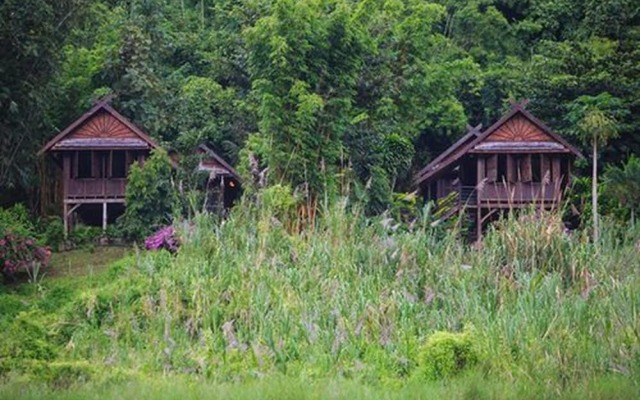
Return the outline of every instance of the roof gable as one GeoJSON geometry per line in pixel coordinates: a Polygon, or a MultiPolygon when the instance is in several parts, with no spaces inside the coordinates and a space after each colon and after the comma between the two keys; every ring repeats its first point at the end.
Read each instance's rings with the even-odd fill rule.
{"type": "Polygon", "coordinates": [[[89,148],[106,148],[112,145],[116,147],[121,146],[152,149],[158,147],[157,143],[139,128],[108,104],[112,97],[107,97],[99,101],[88,111],[48,142],[37,154],[40,155],[51,150],[73,149],[77,146],[89,148]]]}
{"type": "Polygon", "coordinates": [[[529,142],[540,141],[555,141],[555,139],[533,123],[521,113],[517,113],[507,120],[492,133],[486,137],[485,141],[525,141],[529,142]]]}
{"type": "Polygon", "coordinates": [[[241,181],[240,175],[236,172],[234,168],[208,146],[206,144],[202,144],[198,147],[198,151],[205,156],[201,161],[198,167],[200,170],[204,170],[214,172],[217,174],[224,175],[224,174],[229,175],[236,179],[237,181],[241,181]]]}
{"type": "Polygon", "coordinates": [[[421,181],[423,176],[429,176],[441,170],[441,166],[445,166],[449,164],[450,160],[454,160],[457,156],[459,152],[463,147],[471,142],[479,136],[482,123],[475,127],[468,127],[468,132],[451,146],[446,150],[434,159],[426,166],[418,172],[417,177],[418,177],[417,181],[421,181]]]}
{"type": "Polygon", "coordinates": [[[449,148],[439,157],[430,163],[417,174],[415,181],[418,185],[442,171],[468,153],[497,152],[546,152],[569,153],[583,159],[582,154],[574,147],[526,110],[523,104],[513,102],[510,110],[503,117],[482,133],[476,134],[474,139],[466,142],[462,140],[470,136],[468,134],[449,148]]]}
{"type": "Polygon", "coordinates": [[[88,119],[82,124],[67,135],[62,139],[104,138],[126,138],[137,139],[140,137],[111,114],[102,109],[101,109],[88,119]]]}

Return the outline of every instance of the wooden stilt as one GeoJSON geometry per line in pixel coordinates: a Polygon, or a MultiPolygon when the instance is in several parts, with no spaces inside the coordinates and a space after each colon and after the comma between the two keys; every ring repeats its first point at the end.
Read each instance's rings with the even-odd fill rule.
{"type": "Polygon", "coordinates": [[[103,203],[103,211],[102,228],[103,232],[105,232],[107,228],[107,202],[103,203]]]}
{"type": "Polygon", "coordinates": [[[64,236],[66,240],[68,238],[69,224],[68,217],[69,219],[68,211],[68,207],[67,203],[64,203],[63,208],[63,214],[64,232],[64,236]]]}
{"type": "Polygon", "coordinates": [[[218,203],[217,205],[218,209],[218,213],[221,217],[222,216],[224,212],[224,188],[225,184],[224,180],[224,176],[220,176],[220,185],[218,195],[218,203]]]}
{"type": "Polygon", "coordinates": [[[481,210],[482,212],[482,208],[478,207],[477,209],[476,218],[476,239],[479,244],[482,240],[482,223],[483,225],[482,215],[481,210]]]}
{"type": "Polygon", "coordinates": [[[479,156],[477,160],[476,192],[476,241],[479,245],[482,240],[482,209],[481,205],[483,192],[483,183],[485,179],[486,173],[486,160],[479,156]]]}

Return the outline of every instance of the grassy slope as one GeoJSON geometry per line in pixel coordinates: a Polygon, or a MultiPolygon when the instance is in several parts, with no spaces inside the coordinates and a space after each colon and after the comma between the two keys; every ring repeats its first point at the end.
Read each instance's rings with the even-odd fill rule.
{"type": "Polygon", "coordinates": [[[559,233],[553,220],[510,224],[503,230],[488,237],[480,253],[427,229],[390,233],[377,223],[369,224],[341,209],[326,211],[315,230],[293,235],[269,213],[249,215],[239,212],[221,227],[204,218],[183,234],[187,242],[176,257],[166,253],[140,254],[123,258],[101,273],[45,280],[42,284],[0,289],[0,299],[0,374],[7,381],[0,389],[0,397],[40,398],[53,387],[67,390],[50,394],[62,398],[121,397],[124,392],[138,398],[176,398],[227,397],[231,392],[239,398],[274,397],[286,388],[290,398],[346,397],[417,398],[449,396],[453,398],[532,398],[565,396],[575,398],[637,397],[640,354],[638,254],[633,245],[638,235],[607,232],[600,253],[578,235],[570,240],[559,233]],[[448,384],[429,379],[423,344],[436,330],[457,331],[464,329],[471,333],[480,361],[448,384]]]}

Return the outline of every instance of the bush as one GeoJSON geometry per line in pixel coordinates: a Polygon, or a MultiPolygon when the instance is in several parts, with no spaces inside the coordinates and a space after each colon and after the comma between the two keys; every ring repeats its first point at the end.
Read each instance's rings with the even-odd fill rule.
{"type": "Polygon", "coordinates": [[[61,217],[50,217],[47,221],[45,225],[43,235],[45,243],[53,249],[57,250],[64,241],[64,226],[61,217]]]}
{"type": "Polygon", "coordinates": [[[285,185],[276,184],[262,190],[261,194],[262,204],[265,210],[273,214],[276,218],[281,219],[293,216],[297,202],[297,200],[290,187],[285,185]]]}
{"type": "Polygon", "coordinates": [[[168,226],[161,229],[154,234],[148,237],[145,241],[145,247],[149,250],[156,250],[165,249],[172,253],[177,252],[179,243],[178,241],[175,230],[172,226],[168,226]]]}
{"type": "Polygon", "coordinates": [[[51,254],[50,249],[38,245],[35,240],[29,237],[16,235],[11,233],[0,236],[0,271],[5,277],[5,279],[13,279],[14,274],[18,271],[25,271],[33,267],[36,262],[42,267],[48,267],[51,254]]]}
{"type": "Polygon", "coordinates": [[[177,198],[172,182],[172,166],[170,158],[164,150],[155,149],[142,168],[137,164],[133,165],[129,174],[125,198],[127,206],[126,211],[119,221],[122,234],[126,239],[135,240],[141,240],[162,226],[168,224],[171,220],[171,215],[174,207],[177,203],[177,198]]]}
{"type": "Polygon", "coordinates": [[[22,204],[17,204],[12,207],[7,209],[0,209],[0,235],[4,235],[9,233],[23,237],[36,237],[36,230],[34,225],[31,221],[28,211],[22,204]]]}
{"type": "Polygon", "coordinates": [[[103,233],[101,228],[93,226],[77,225],[70,233],[70,239],[75,245],[82,246],[93,244],[101,237],[103,233]]]}
{"type": "Polygon", "coordinates": [[[478,361],[477,345],[470,331],[459,333],[440,331],[430,336],[420,352],[418,364],[420,377],[431,380],[435,380],[452,377],[475,365],[478,361]]]}
{"type": "Polygon", "coordinates": [[[4,360],[10,365],[12,360],[16,362],[27,360],[53,360],[57,352],[55,347],[51,342],[51,335],[47,328],[44,314],[37,311],[29,311],[19,313],[8,327],[3,332],[3,338],[0,342],[0,360],[4,360]]]}

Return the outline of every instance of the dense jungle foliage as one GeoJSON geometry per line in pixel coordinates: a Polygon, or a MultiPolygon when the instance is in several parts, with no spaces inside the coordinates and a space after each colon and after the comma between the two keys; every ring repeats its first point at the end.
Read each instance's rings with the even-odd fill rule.
{"type": "Polygon", "coordinates": [[[39,184],[51,168],[36,158],[37,149],[49,138],[84,112],[94,99],[109,92],[117,94],[115,106],[170,149],[191,151],[194,145],[207,140],[229,160],[246,170],[251,153],[267,168],[270,182],[290,184],[314,202],[320,193],[334,195],[344,178],[367,187],[369,212],[380,212],[388,206],[392,190],[409,191],[412,172],[465,132],[466,124],[491,123],[505,110],[508,98],[530,98],[529,108],[558,132],[571,136],[589,152],[591,126],[587,117],[601,113],[614,135],[602,150],[600,170],[611,164],[620,167],[630,154],[640,154],[640,41],[640,5],[635,0],[368,0],[364,1],[342,0],[4,0],[0,8],[0,205],[26,200],[34,211],[40,207],[39,184]]]}

